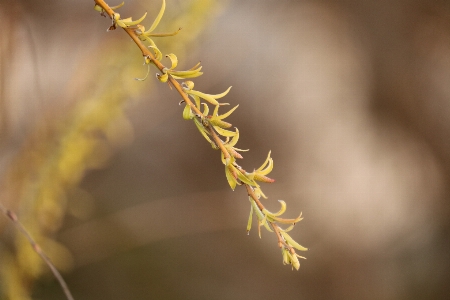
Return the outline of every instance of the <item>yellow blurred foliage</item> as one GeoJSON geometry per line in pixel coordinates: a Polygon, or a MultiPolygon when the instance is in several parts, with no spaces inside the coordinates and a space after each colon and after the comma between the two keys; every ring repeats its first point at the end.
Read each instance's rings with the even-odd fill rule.
{"type": "MultiPolygon", "coordinates": [[[[50,258],[58,269],[68,271],[73,267],[73,261],[69,250],[52,238],[62,225],[65,215],[68,211],[78,217],[84,214],[83,209],[92,210],[91,200],[80,201],[81,208],[77,210],[77,203],[68,204],[66,193],[76,190],[85,173],[92,169],[102,168],[112,156],[115,148],[126,145],[132,141],[133,133],[132,126],[124,111],[127,103],[151,89],[151,80],[144,82],[132,81],[133,76],[143,73],[142,60],[131,43],[118,44],[106,35],[107,42],[99,43],[96,49],[80,60],[79,67],[68,84],[62,97],[73,100],[70,108],[62,114],[44,110],[44,122],[35,125],[11,163],[2,184],[3,191],[7,189],[8,203],[16,203],[14,209],[17,213],[21,222],[50,258]]],[[[3,296],[7,299],[16,300],[30,299],[33,283],[38,278],[48,272],[42,260],[33,250],[28,241],[20,233],[11,230],[11,246],[0,248],[1,265],[0,270],[3,296]]],[[[170,15],[163,22],[167,24],[189,24],[189,27],[177,36],[163,41],[158,45],[163,49],[176,48],[180,53],[183,47],[196,39],[207,23],[215,14],[217,6],[215,0],[195,0],[183,2],[183,9],[174,13],[174,8],[168,9],[170,15]]],[[[93,10],[92,14],[83,18],[99,18],[93,10]]],[[[90,198],[84,194],[83,199],[90,198]]]]}

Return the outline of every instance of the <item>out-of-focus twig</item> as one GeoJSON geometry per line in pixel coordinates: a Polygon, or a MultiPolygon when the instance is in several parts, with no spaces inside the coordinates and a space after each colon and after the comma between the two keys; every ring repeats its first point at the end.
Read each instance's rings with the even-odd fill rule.
{"type": "Polygon", "coordinates": [[[17,229],[29,242],[34,251],[40,256],[47,266],[48,266],[61,287],[65,295],[68,300],[74,300],[74,299],[65,281],[60,273],[39,245],[33,238],[31,235],[22,224],[15,213],[5,207],[0,202],[0,210],[14,225],[17,229]]]}

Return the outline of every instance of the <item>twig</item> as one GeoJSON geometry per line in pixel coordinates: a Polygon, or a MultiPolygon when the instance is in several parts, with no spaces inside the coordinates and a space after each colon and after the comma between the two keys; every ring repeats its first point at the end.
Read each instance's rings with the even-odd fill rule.
{"type": "MultiPolygon", "coordinates": [[[[301,246],[291,239],[285,230],[281,229],[275,222],[279,222],[293,226],[301,219],[301,215],[296,219],[286,219],[278,218],[279,214],[274,214],[267,211],[255,193],[251,184],[253,179],[244,178],[248,173],[233,161],[230,164],[230,159],[234,159],[231,155],[238,157],[228,151],[225,143],[219,136],[217,132],[221,133],[214,124],[208,121],[208,117],[204,115],[194,103],[190,99],[187,92],[167,70],[171,70],[162,64],[143,42],[140,37],[142,36],[140,31],[134,26],[140,22],[145,16],[136,22],[130,21],[125,25],[125,20],[120,20],[120,16],[103,0],[94,0],[96,4],[96,9],[102,12],[102,15],[107,14],[113,21],[113,25],[109,29],[116,29],[116,22],[122,22],[120,26],[131,38],[136,44],[141,51],[147,64],[152,63],[165,75],[167,80],[177,91],[194,114],[194,118],[200,121],[207,133],[211,136],[213,141],[208,140],[221,151],[225,162],[226,168],[230,167],[235,172],[240,172],[241,178],[236,173],[228,176],[234,176],[231,184],[233,189],[236,184],[242,185],[246,187],[249,198],[256,203],[258,209],[261,217],[259,225],[262,223],[271,231],[273,230],[276,234],[279,246],[282,250],[284,263],[288,263],[297,269],[300,265],[296,257],[295,248],[303,251],[308,249],[301,246]],[[240,181],[238,183],[238,176],[240,181]]],[[[267,177],[259,181],[270,182],[275,181],[267,177]]],[[[269,155],[266,161],[272,162],[269,155]]],[[[216,100],[216,109],[220,105],[216,100]]],[[[285,205],[283,201],[283,211],[284,212],[285,205]]],[[[256,182],[254,185],[259,188],[256,182]]],[[[159,22],[160,16],[157,17],[159,22]]],[[[250,216],[249,222],[252,220],[250,216]]]]}
{"type": "Polygon", "coordinates": [[[65,281],[60,273],[39,245],[33,238],[29,232],[28,232],[20,221],[15,213],[5,207],[0,203],[0,210],[14,225],[18,230],[29,242],[34,251],[36,252],[47,265],[50,269],[57,280],[63,291],[65,295],[68,300],[74,300],[74,299],[65,281]]]}
{"type": "MultiPolygon", "coordinates": [[[[278,244],[281,249],[284,246],[288,248],[290,250],[292,247],[286,244],[280,233],[280,229],[277,224],[273,222],[267,221],[273,229],[277,236],[278,240],[278,244]]],[[[252,187],[247,184],[245,184],[245,186],[247,190],[248,195],[252,198],[260,209],[262,212],[265,208],[264,205],[263,205],[255,194],[252,188],[252,187]]]]}

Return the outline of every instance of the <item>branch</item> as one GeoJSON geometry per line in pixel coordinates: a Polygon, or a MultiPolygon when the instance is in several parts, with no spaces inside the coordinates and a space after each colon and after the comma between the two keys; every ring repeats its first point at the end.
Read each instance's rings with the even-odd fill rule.
{"type": "Polygon", "coordinates": [[[33,249],[41,258],[48,266],[61,287],[65,295],[68,300],[74,300],[74,299],[65,281],[62,276],[56,268],[49,258],[42,249],[37,243],[19,220],[16,214],[10,210],[6,208],[0,203],[0,211],[13,223],[16,228],[28,241],[33,249]]]}
{"type": "Polygon", "coordinates": [[[225,168],[227,179],[233,191],[236,185],[245,185],[252,207],[247,230],[250,230],[253,212],[258,216],[258,228],[262,225],[268,230],[276,233],[278,244],[282,251],[283,263],[290,264],[297,270],[300,266],[297,257],[305,258],[296,254],[295,249],[304,251],[308,249],[296,243],[287,233],[301,219],[301,215],[295,219],[285,219],[278,217],[284,212],[286,205],[284,201],[280,201],[282,208],[279,213],[272,213],[267,210],[258,198],[265,197],[256,181],[260,181],[268,183],[275,181],[265,176],[273,169],[273,162],[269,155],[261,167],[251,173],[247,172],[235,162],[235,158],[243,158],[237,151],[246,151],[234,147],[239,137],[238,129],[234,132],[224,129],[233,126],[222,120],[230,115],[236,107],[223,115],[218,116],[218,108],[226,103],[220,103],[216,100],[226,95],[230,89],[221,94],[211,95],[193,90],[194,85],[193,81],[187,81],[180,85],[176,79],[180,79],[196,77],[202,74],[198,65],[187,71],[177,71],[173,70],[179,62],[174,54],[165,55],[172,61],[172,67],[168,68],[161,63],[162,54],[150,37],[158,37],[175,35],[178,31],[171,34],[153,34],[152,32],[159,23],[165,8],[165,0],[160,12],[149,31],[139,24],[145,18],[146,14],[140,19],[133,22],[131,18],[121,19],[119,14],[113,10],[120,7],[124,4],[112,8],[103,0],[94,0],[96,4],[94,8],[103,15],[107,14],[112,21],[112,25],[107,31],[114,30],[119,25],[132,39],[141,51],[147,65],[153,64],[163,75],[157,74],[157,78],[162,82],[167,82],[176,89],[187,106],[183,112],[183,119],[194,119],[198,129],[213,148],[220,150],[225,168]],[[209,109],[207,104],[201,102],[200,97],[216,107],[212,116],[208,115],[209,109]],[[280,228],[277,223],[287,224],[291,225],[286,229],[280,228]],[[203,113],[199,110],[202,104],[206,107],[203,113]],[[219,135],[226,136],[226,141],[222,140],[219,135]],[[191,101],[189,95],[193,98],[195,103],[191,101]],[[151,45],[146,46],[145,41],[151,45]],[[154,53],[147,48],[153,49],[154,53]]]}

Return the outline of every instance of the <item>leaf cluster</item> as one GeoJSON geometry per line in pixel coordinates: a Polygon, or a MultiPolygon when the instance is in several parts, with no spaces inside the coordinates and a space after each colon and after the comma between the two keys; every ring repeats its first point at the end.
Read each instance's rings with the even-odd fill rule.
{"type": "Polygon", "coordinates": [[[164,13],[166,5],[164,0],[159,13],[147,32],[144,26],[140,24],[145,18],[147,14],[135,21],[130,18],[121,19],[119,14],[114,11],[124,3],[116,7],[110,7],[102,0],[96,0],[95,9],[103,14],[107,13],[113,22],[108,31],[121,27],[130,35],[142,51],[144,58],[144,64],[148,64],[148,71],[146,76],[140,80],[146,80],[150,71],[150,64],[156,66],[161,73],[155,74],[158,80],[176,89],[184,99],[179,104],[185,104],[182,115],[185,120],[193,121],[200,133],[213,148],[221,151],[221,160],[225,169],[225,176],[232,190],[239,186],[245,186],[249,197],[250,205],[250,215],[246,231],[250,231],[253,215],[257,215],[259,234],[261,226],[276,234],[278,239],[278,244],[281,249],[284,264],[290,264],[294,269],[299,269],[300,265],[298,257],[305,258],[296,254],[295,250],[306,251],[307,249],[294,241],[288,232],[293,229],[294,225],[302,219],[301,215],[294,219],[287,219],[279,217],[286,211],[286,203],[280,200],[281,206],[280,211],[273,213],[267,210],[260,201],[261,198],[267,198],[258,182],[273,183],[275,180],[266,176],[273,170],[273,160],[269,153],[263,164],[251,172],[247,172],[236,161],[243,158],[239,152],[248,151],[236,147],[239,137],[239,129],[230,130],[233,125],[225,120],[237,109],[238,105],[223,114],[219,114],[219,108],[230,104],[218,102],[229,93],[231,87],[219,94],[209,94],[194,89],[195,85],[193,81],[189,80],[180,83],[176,80],[181,80],[194,78],[203,75],[202,68],[199,63],[188,70],[182,71],[176,70],[178,59],[176,55],[172,53],[166,55],[172,66],[168,68],[161,64],[163,54],[151,38],[173,36],[179,33],[180,29],[170,33],[153,33],[160,21],[164,13]],[[288,225],[287,229],[282,229],[278,224],[288,225]],[[210,106],[214,108],[210,116],[210,106]],[[148,48],[152,49],[153,53],[146,50],[148,48]]]}

